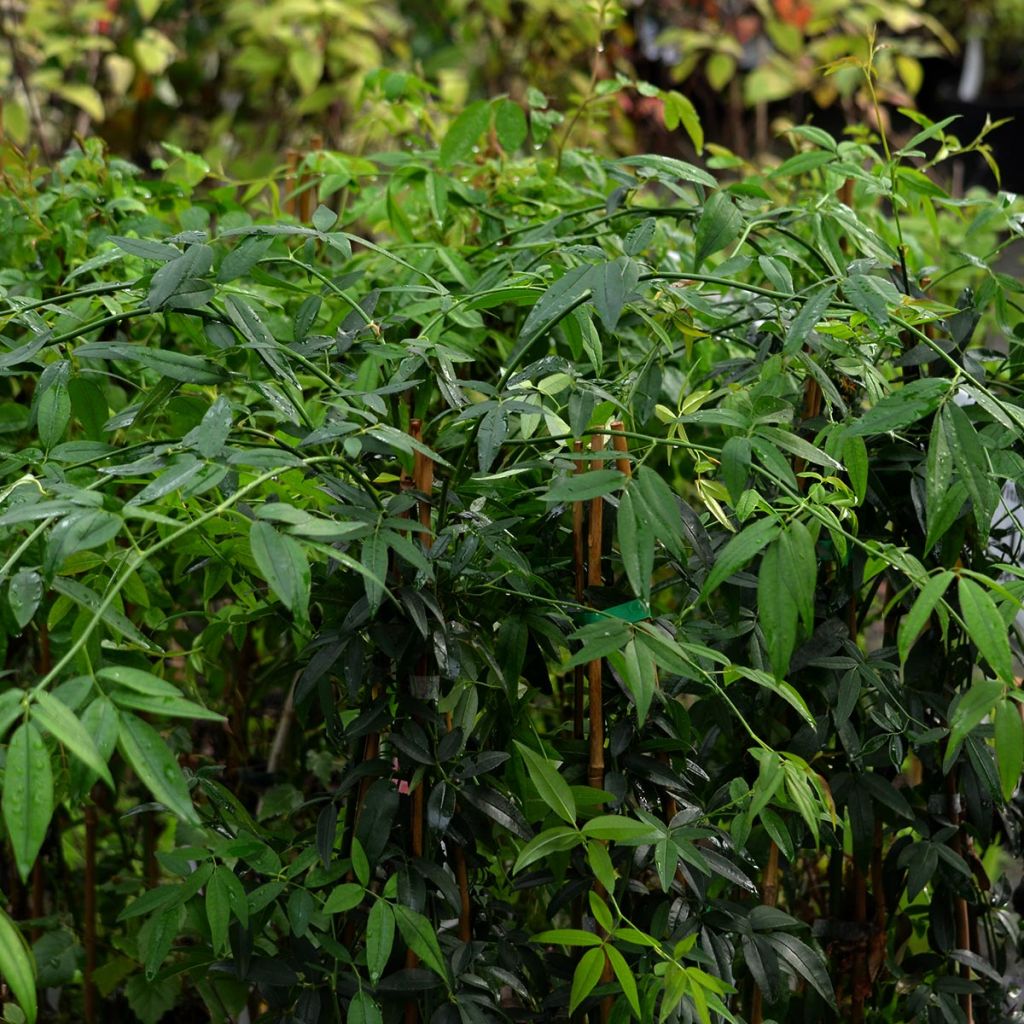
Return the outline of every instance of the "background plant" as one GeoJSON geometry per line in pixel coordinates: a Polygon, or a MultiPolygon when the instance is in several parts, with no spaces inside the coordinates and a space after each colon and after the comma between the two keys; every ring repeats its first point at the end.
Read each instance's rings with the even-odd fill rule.
{"type": "Polygon", "coordinates": [[[39,145],[47,158],[58,158],[78,135],[99,134],[115,152],[144,163],[156,157],[163,141],[200,153],[213,167],[223,163],[241,177],[266,173],[288,146],[306,147],[317,134],[335,151],[388,148],[398,139],[435,146],[451,118],[470,102],[504,94],[536,108],[532,94],[548,96],[552,110],[572,113],[584,102],[589,110],[576,143],[625,153],[647,144],[680,156],[678,141],[664,136],[678,118],[646,97],[593,93],[597,84],[646,79],[662,90],[682,84],[686,101],[700,107],[709,137],[737,149],[766,150],[770,145],[767,104],[785,100],[787,113],[802,121],[807,94],[816,109],[843,105],[843,116],[854,125],[863,119],[861,78],[853,65],[824,77],[821,68],[843,58],[866,58],[868,33],[876,25],[887,47],[876,57],[882,95],[900,105],[912,101],[922,84],[921,58],[956,49],[943,25],[957,22],[940,9],[941,21],[918,3],[831,2],[674,5],[652,2],[627,7],[605,0],[476,5],[450,0],[441,4],[364,2],[360,0],[275,0],[265,3],[183,3],[178,0],[33,0],[0,8],[0,69],[4,132],[17,146],[39,145]],[[435,122],[423,137],[421,124],[406,115],[427,112],[435,122]]]}

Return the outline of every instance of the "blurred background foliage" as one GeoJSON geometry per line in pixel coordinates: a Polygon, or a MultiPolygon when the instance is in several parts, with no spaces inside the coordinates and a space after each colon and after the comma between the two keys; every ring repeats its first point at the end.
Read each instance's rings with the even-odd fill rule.
{"type": "Polygon", "coordinates": [[[456,111],[475,98],[508,95],[554,125],[564,111],[576,144],[622,152],[642,148],[671,152],[700,148],[701,138],[669,131],[686,113],[698,113],[708,138],[746,156],[766,151],[779,121],[823,120],[834,130],[875,116],[854,61],[865,56],[870,31],[878,35],[877,88],[883,102],[914,107],[917,96],[955,92],[964,43],[983,31],[985,90],[1013,95],[1018,83],[1024,18],[1019,0],[980,0],[968,5],[948,0],[648,0],[622,4],[606,0],[5,0],[0,5],[0,82],[5,136],[20,147],[36,144],[45,160],[64,151],[76,135],[99,134],[114,152],[146,164],[159,153],[158,140],[199,152],[208,161],[240,175],[265,173],[289,146],[306,147],[316,134],[332,149],[358,154],[403,139],[414,145],[433,144],[456,111]]]}

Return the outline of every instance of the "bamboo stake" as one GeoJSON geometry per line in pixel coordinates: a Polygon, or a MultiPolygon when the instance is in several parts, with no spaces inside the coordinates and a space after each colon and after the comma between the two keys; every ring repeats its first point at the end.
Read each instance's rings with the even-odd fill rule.
{"type": "MultiPolygon", "coordinates": [[[[632,479],[632,464],[628,456],[628,440],[624,433],[625,427],[623,421],[617,420],[610,423],[610,428],[613,432],[612,438],[614,450],[620,455],[616,459],[616,468],[628,479],[632,479]]],[[[678,804],[674,797],[667,791],[663,791],[662,796],[663,815],[667,824],[671,822],[678,812],[678,804]]],[[[658,754],[659,762],[669,767],[670,760],[667,753],[663,751],[658,754]]],[[[681,868],[677,867],[676,878],[681,886],[685,886],[685,881],[681,868]]],[[[657,673],[655,669],[655,678],[657,681],[657,673]]]]}
{"type": "MultiPolygon", "coordinates": [[[[604,732],[602,678],[602,659],[595,659],[588,664],[589,700],[589,741],[588,782],[593,788],[604,789],[604,732]]],[[[591,500],[588,536],[588,567],[587,582],[592,587],[600,587],[603,581],[601,564],[603,540],[603,498],[599,497],[591,500]]],[[[594,453],[604,450],[606,437],[598,434],[593,436],[591,446],[594,453]]],[[[604,461],[599,460],[592,462],[595,470],[603,469],[604,461]]]]}
{"type": "MultiPolygon", "coordinates": [[[[603,659],[595,659],[588,663],[589,703],[589,739],[588,782],[594,788],[603,790],[605,769],[604,752],[603,676],[603,659]]],[[[591,499],[588,529],[588,549],[587,582],[593,588],[602,586],[603,512],[603,497],[591,499]]],[[[600,1004],[600,1021],[604,1024],[609,1020],[613,1004],[611,997],[604,997],[600,1004]]],[[[594,435],[591,444],[592,451],[599,452],[605,448],[606,438],[602,435],[594,435]]],[[[606,958],[602,972],[602,983],[610,982],[612,978],[611,964],[606,958]]],[[[595,460],[592,467],[598,471],[604,467],[603,460],[595,460]]],[[[598,882],[596,889],[598,895],[603,895],[603,887],[598,882]]]]}
{"type": "MultiPolygon", "coordinates": [[[[762,882],[762,905],[776,907],[778,898],[779,849],[773,840],[769,846],[769,856],[762,882]]],[[[763,995],[760,988],[755,984],[751,1003],[750,1024],[763,1024],[763,995]]]]}
{"type": "MultiPolygon", "coordinates": [[[[584,595],[585,565],[584,530],[584,505],[582,501],[573,502],[573,535],[575,594],[577,604],[582,606],[584,595]]],[[[574,668],[573,715],[573,738],[582,741],[584,734],[583,722],[584,714],[584,667],[579,665],[574,668]]],[[[578,458],[575,463],[575,470],[577,474],[584,472],[586,464],[578,458]]],[[[582,441],[576,441],[574,446],[577,453],[582,450],[582,441]]],[[[1022,714],[1024,714],[1024,704],[1021,704],[1022,714]]]]}
{"type": "MultiPolygon", "coordinates": [[[[586,561],[584,533],[585,519],[584,502],[578,501],[573,503],[573,536],[574,592],[577,606],[582,607],[584,601],[586,561]]],[[[584,741],[584,718],[586,677],[584,665],[576,665],[573,670],[572,721],[572,734],[575,741],[584,741]]],[[[571,926],[577,929],[582,927],[584,903],[582,895],[573,900],[571,910],[571,926]]],[[[575,461],[575,473],[580,474],[586,471],[586,463],[578,457],[575,461]]],[[[575,452],[580,453],[583,447],[582,441],[577,440],[573,443],[575,452]]],[[[1024,704],[1021,704],[1022,714],[1024,716],[1024,704]]]]}

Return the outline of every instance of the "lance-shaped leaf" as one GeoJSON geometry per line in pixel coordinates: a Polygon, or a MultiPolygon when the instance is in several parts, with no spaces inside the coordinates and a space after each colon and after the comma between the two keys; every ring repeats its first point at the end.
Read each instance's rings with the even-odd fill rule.
{"type": "Polygon", "coordinates": [[[707,201],[697,225],[696,234],[695,270],[699,270],[706,258],[729,245],[739,234],[743,223],[742,218],[731,197],[727,192],[719,190],[713,193],[707,201]]]}
{"type": "Polygon", "coordinates": [[[35,693],[35,702],[31,711],[33,720],[48,732],[105,782],[112,790],[115,786],[106,762],[100,753],[90,733],[71,710],[60,700],[43,689],[35,693]]]}
{"type": "Polygon", "coordinates": [[[121,714],[118,743],[122,755],[154,797],[170,811],[192,824],[199,825],[199,819],[189,795],[188,788],[177,761],[160,735],[146,722],[131,713],[121,714]]]}
{"type": "Polygon", "coordinates": [[[1013,668],[1007,628],[995,603],[987,591],[963,575],[958,582],[958,593],[961,609],[970,637],[992,669],[1004,682],[1013,683],[1013,668]]]}
{"type": "Polygon", "coordinates": [[[569,785],[561,776],[553,763],[520,742],[516,741],[516,746],[525,762],[530,778],[544,803],[560,817],[571,825],[576,822],[576,804],[569,785]]]}
{"type": "Polygon", "coordinates": [[[782,678],[786,673],[795,646],[799,611],[794,595],[795,581],[789,578],[797,570],[786,558],[781,543],[775,542],[770,545],[764,553],[758,578],[758,616],[773,669],[777,678],[782,678]]]}
{"type": "Polygon", "coordinates": [[[23,881],[27,880],[43,842],[53,811],[53,781],[50,757],[40,733],[30,721],[21,725],[12,736],[7,752],[2,799],[3,814],[19,875],[23,881]]]}
{"type": "Polygon", "coordinates": [[[303,546],[292,537],[280,533],[267,522],[255,521],[251,524],[249,536],[251,550],[258,569],[261,575],[288,610],[298,619],[303,621],[308,618],[311,577],[309,564],[303,546]]]}
{"type": "Polygon", "coordinates": [[[36,988],[35,959],[19,929],[4,911],[0,908],[0,974],[16,999],[28,1024],[35,1024],[38,1014],[36,988]]]}

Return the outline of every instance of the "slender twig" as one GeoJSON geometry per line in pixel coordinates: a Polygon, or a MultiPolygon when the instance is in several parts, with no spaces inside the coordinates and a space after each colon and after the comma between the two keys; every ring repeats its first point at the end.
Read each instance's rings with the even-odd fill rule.
{"type": "MultiPolygon", "coordinates": [[[[589,697],[589,740],[588,781],[592,787],[604,790],[604,733],[602,675],[602,659],[594,659],[588,663],[589,697]]],[[[602,586],[603,510],[603,497],[591,499],[588,535],[588,554],[587,579],[589,587],[596,588],[602,586]]],[[[599,452],[605,447],[605,435],[599,434],[593,436],[591,443],[592,451],[599,452]]],[[[593,469],[598,470],[603,467],[603,461],[593,461],[593,469]]]]}

